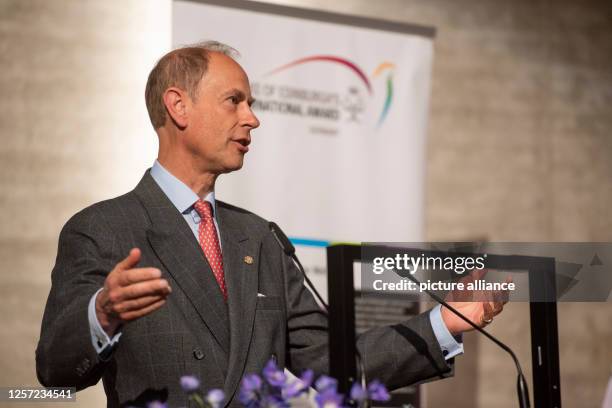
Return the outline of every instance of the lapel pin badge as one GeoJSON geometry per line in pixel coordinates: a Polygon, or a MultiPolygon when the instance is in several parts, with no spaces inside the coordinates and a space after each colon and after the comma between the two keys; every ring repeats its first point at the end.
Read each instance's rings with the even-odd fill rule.
{"type": "Polygon", "coordinates": [[[247,256],[244,257],[244,262],[249,265],[253,264],[254,260],[252,256],[247,255],[247,256]]]}

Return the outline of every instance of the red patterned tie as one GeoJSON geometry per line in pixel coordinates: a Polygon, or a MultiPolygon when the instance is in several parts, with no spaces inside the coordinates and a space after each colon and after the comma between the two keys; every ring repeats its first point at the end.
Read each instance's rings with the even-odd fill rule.
{"type": "Polygon", "coordinates": [[[199,243],[203,251],[217,281],[224,298],[227,302],[227,290],[224,276],[223,263],[218,236],[212,216],[212,205],[208,202],[201,199],[194,204],[194,207],[201,219],[199,226],[199,243]]]}

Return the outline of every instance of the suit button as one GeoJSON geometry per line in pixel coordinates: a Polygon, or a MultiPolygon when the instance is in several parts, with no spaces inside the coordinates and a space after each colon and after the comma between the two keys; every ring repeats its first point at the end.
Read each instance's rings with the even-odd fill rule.
{"type": "Polygon", "coordinates": [[[204,352],[199,348],[195,348],[193,351],[193,353],[194,357],[198,360],[202,360],[204,357],[204,352]]]}
{"type": "Polygon", "coordinates": [[[85,358],[82,363],[82,368],[85,370],[89,369],[90,365],[90,360],[87,358],[85,358]]]}

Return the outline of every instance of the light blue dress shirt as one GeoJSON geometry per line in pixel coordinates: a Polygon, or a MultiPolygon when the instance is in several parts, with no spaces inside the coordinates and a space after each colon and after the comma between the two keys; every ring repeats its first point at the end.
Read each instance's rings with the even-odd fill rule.
{"type": "MultiPolygon", "coordinates": [[[[197,239],[200,218],[193,205],[199,198],[189,187],[170,173],[156,160],[151,169],[150,174],[180,213],[181,213],[197,239]]],[[[464,352],[461,337],[456,338],[451,335],[442,319],[441,312],[441,306],[436,306],[430,311],[429,316],[435,336],[440,345],[446,360],[454,357],[464,352]]],[[[121,332],[117,333],[111,339],[101,327],[95,312],[95,298],[101,289],[94,294],[90,301],[88,311],[88,315],[92,340],[95,349],[102,359],[108,358],[112,349],[119,340],[121,332]]],[[[219,230],[217,222],[214,191],[207,194],[204,200],[211,203],[213,210],[213,218],[218,234],[219,230]]]]}
{"type": "Polygon", "coordinates": [[[429,315],[434,334],[439,343],[445,359],[448,360],[464,352],[463,344],[461,335],[453,337],[446,326],[441,315],[441,305],[438,305],[431,310],[429,315]]]}
{"type": "MultiPolygon", "coordinates": [[[[156,182],[177,209],[183,216],[198,241],[200,217],[194,207],[195,202],[200,199],[197,194],[168,171],[156,160],[151,169],[151,175],[156,182]]],[[[212,207],[213,219],[217,233],[220,246],[221,246],[221,240],[216,214],[216,204],[214,191],[210,191],[203,199],[211,204],[212,207]]]]}

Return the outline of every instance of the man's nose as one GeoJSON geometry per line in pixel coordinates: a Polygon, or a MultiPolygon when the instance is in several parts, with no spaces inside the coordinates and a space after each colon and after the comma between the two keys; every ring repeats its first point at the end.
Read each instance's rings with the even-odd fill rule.
{"type": "Polygon", "coordinates": [[[251,107],[247,105],[247,106],[244,113],[243,124],[253,129],[259,127],[260,123],[258,119],[254,113],[251,107]]]}

